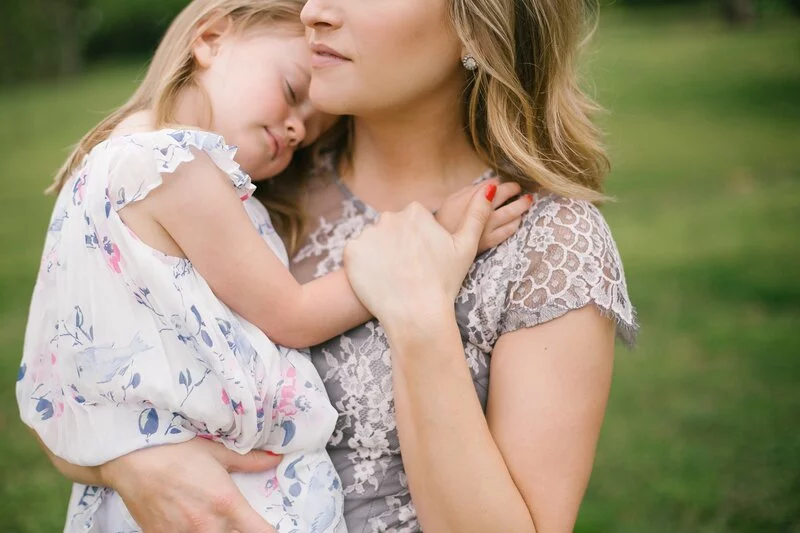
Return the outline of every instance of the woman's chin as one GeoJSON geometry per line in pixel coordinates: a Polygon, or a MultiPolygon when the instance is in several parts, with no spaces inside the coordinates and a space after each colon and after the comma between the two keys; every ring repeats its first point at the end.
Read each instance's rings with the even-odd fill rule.
{"type": "Polygon", "coordinates": [[[353,114],[354,106],[354,98],[340,87],[336,88],[320,83],[316,84],[312,81],[309,92],[309,98],[313,107],[321,112],[336,116],[353,114]]]}

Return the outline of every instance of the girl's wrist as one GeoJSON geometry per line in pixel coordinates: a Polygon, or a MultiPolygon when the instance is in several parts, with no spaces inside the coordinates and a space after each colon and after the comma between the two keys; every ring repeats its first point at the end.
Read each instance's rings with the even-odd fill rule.
{"type": "Polygon", "coordinates": [[[440,337],[442,333],[455,322],[455,312],[453,300],[444,295],[434,296],[428,295],[423,299],[417,300],[412,304],[405,306],[397,306],[378,319],[393,344],[427,344],[432,340],[440,337]]]}

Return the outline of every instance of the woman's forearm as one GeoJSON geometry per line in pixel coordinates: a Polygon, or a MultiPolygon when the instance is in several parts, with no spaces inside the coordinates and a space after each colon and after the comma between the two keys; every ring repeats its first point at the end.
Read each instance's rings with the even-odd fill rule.
{"type": "Polygon", "coordinates": [[[422,527],[426,531],[434,533],[454,531],[463,532],[503,531],[517,533],[536,531],[526,503],[515,484],[489,429],[464,358],[464,350],[451,307],[438,314],[428,314],[423,327],[408,322],[395,328],[387,327],[393,358],[394,396],[400,444],[409,485],[422,527]]]}
{"type": "Polygon", "coordinates": [[[36,433],[32,432],[40,446],[56,469],[65,477],[73,482],[88,485],[96,485],[103,486],[107,484],[103,478],[101,466],[94,466],[94,467],[74,465],[59,457],[52,453],[42,441],[36,433]]]}

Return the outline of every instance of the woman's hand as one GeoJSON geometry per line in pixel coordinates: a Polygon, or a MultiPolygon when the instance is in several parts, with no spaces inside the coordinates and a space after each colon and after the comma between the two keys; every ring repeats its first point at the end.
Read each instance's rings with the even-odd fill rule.
{"type": "Polygon", "coordinates": [[[112,487],[119,493],[131,514],[145,532],[196,533],[275,533],[275,529],[269,524],[251,507],[232,480],[229,472],[259,472],[275,468],[281,459],[259,450],[244,455],[228,450],[223,445],[200,438],[195,438],[187,442],[142,449],[112,461],[100,467],[103,484],[112,487]]]}
{"type": "Polygon", "coordinates": [[[463,281],[475,257],[479,240],[492,213],[497,186],[492,182],[475,190],[462,217],[459,229],[453,234],[444,229],[424,207],[415,203],[398,213],[384,213],[376,225],[367,229],[357,238],[348,243],[344,255],[344,265],[355,293],[368,310],[382,322],[416,318],[432,309],[440,309],[444,306],[451,308],[463,281]]]}
{"type": "Polygon", "coordinates": [[[498,179],[494,178],[480,184],[467,187],[449,196],[435,214],[436,221],[453,234],[457,231],[465,211],[475,191],[492,183],[497,185],[497,192],[492,204],[494,210],[490,216],[479,241],[477,251],[478,255],[500,244],[509,238],[516,232],[520,225],[524,214],[532,206],[532,195],[526,193],[513,201],[509,201],[522,192],[520,185],[515,182],[508,182],[500,184],[498,179]]]}

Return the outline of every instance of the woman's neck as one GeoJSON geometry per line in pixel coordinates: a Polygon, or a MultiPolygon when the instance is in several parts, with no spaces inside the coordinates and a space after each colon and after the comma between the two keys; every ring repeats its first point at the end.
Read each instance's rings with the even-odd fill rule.
{"type": "Polygon", "coordinates": [[[448,100],[456,105],[442,104],[445,99],[439,98],[437,102],[415,104],[412,108],[376,117],[355,117],[353,124],[354,130],[352,164],[343,170],[344,179],[359,197],[378,210],[399,210],[412,201],[418,201],[432,209],[438,208],[446,196],[468,185],[487,168],[474,151],[463,126],[461,104],[454,98],[448,100]]]}

